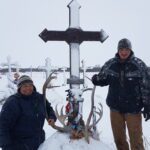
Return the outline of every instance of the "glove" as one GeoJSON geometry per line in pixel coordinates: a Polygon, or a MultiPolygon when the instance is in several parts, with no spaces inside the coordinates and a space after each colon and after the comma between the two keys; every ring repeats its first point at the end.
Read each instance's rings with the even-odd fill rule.
{"type": "Polygon", "coordinates": [[[92,83],[95,85],[97,85],[100,79],[98,74],[94,74],[96,75],[93,75],[92,79],[92,83]]]}
{"type": "Polygon", "coordinates": [[[150,119],[150,106],[144,106],[144,110],[142,112],[146,122],[147,121],[150,119]]]}

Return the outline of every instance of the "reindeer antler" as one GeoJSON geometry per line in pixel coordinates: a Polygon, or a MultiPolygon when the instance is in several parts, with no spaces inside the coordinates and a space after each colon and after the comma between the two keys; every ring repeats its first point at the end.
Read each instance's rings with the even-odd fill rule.
{"type": "Polygon", "coordinates": [[[63,105],[61,108],[60,116],[57,109],[57,105],[56,104],[55,110],[55,114],[57,118],[64,127],[65,125],[65,121],[67,117],[67,115],[64,115],[63,112],[63,105]]]}
{"type": "Polygon", "coordinates": [[[103,107],[101,103],[99,103],[100,107],[99,109],[98,107],[98,111],[95,111],[96,115],[97,113],[99,117],[96,121],[95,124],[89,125],[89,129],[90,129],[100,121],[103,115],[103,107]]]}
{"type": "Polygon", "coordinates": [[[84,136],[85,134],[85,139],[89,144],[89,125],[92,117],[93,111],[94,101],[94,97],[96,86],[94,86],[92,90],[91,99],[91,109],[86,123],[85,127],[85,131],[84,136]]]}
{"type": "Polygon", "coordinates": [[[90,132],[92,127],[96,125],[101,119],[103,114],[103,107],[101,103],[99,103],[100,107],[99,109],[98,107],[98,111],[95,111],[96,115],[97,113],[99,117],[96,121],[95,124],[91,124],[90,126],[91,119],[94,112],[93,110],[94,106],[94,98],[96,87],[95,85],[92,90],[91,99],[91,109],[86,123],[85,130],[85,134],[84,132],[85,138],[85,139],[89,144],[89,137],[91,133],[90,132]]]}
{"type": "MultiPolygon", "coordinates": [[[[51,80],[55,79],[57,77],[52,75],[57,73],[55,72],[57,71],[53,71],[48,77],[44,83],[43,87],[42,91],[43,89],[43,93],[45,106],[46,109],[46,89],[49,88],[60,87],[58,86],[51,86],[50,84],[51,80]]],[[[46,117],[48,120],[48,115],[46,110],[45,114],[46,112],[46,117]]]]}
{"type": "Polygon", "coordinates": [[[45,93],[46,95],[46,89],[48,85],[52,79],[56,78],[56,76],[52,76],[54,77],[51,76],[56,72],[54,70],[48,77],[44,83],[43,88],[43,93],[46,97],[45,93]]]}
{"type": "MultiPolygon", "coordinates": [[[[61,117],[59,114],[57,110],[57,106],[56,104],[55,113],[55,114],[57,118],[63,125],[63,127],[60,127],[54,124],[52,127],[57,130],[61,132],[68,132],[71,130],[67,127],[69,126],[64,125],[66,124],[64,123],[67,116],[63,115],[63,106],[61,109],[61,117]]],[[[48,88],[52,88],[59,87],[61,86],[52,86],[50,83],[52,80],[56,78],[57,77],[52,75],[56,73],[56,71],[53,71],[46,80],[43,86],[43,93],[45,104],[45,109],[46,107],[46,89],[48,88]]],[[[46,117],[48,120],[48,115],[46,110],[46,117]]]]}
{"type": "MultiPolygon", "coordinates": [[[[103,108],[101,103],[99,103],[99,107],[100,106],[97,111],[92,110],[94,109],[94,98],[96,87],[95,85],[93,88],[89,88],[81,90],[84,92],[91,90],[92,91],[91,96],[91,107],[89,115],[87,119],[86,125],[85,126],[82,130],[83,136],[85,136],[85,140],[89,143],[89,136],[92,136],[93,131],[92,133],[91,129],[101,120],[103,113],[103,108]],[[96,122],[90,125],[91,120],[93,113],[95,113],[99,116],[97,120],[95,121],[96,122]]],[[[52,127],[57,130],[61,132],[67,132],[72,133],[73,128],[72,130],[71,126],[66,125],[66,123],[65,122],[68,116],[68,115],[63,113],[63,109],[64,107],[62,106],[60,111],[60,115],[58,112],[57,107],[59,105],[56,105],[55,110],[55,114],[57,118],[63,126],[64,127],[60,127],[54,124],[52,127]]],[[[49,84],[52,79],[56,78],[55,76],[51,76],[56,72],[52,72],[47,79],[44,84],[43,89],[43,94],[45,97],[46,93],[46,88],[47,88],[49,84]]],[[[49,88],[58,87],[56,86],[51,86],[50,84],[49,88]]],[[[89,80],[91,79],[87,77],[89,80]]]]}

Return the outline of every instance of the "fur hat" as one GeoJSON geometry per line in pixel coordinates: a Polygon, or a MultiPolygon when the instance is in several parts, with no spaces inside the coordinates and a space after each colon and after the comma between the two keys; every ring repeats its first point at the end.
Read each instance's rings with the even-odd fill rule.
{"type": "Polygon", "coordinates": [[[117,47],[118,51],[123,48],[126,48],[132,50],[132,46],[130,40],[129,40],[125,38],[123,39],[121,39],[118,43],[118,49],[117,47]]]}
{"type": "Polygon", "coordinates": [[[28,76],[26,75],[22,75],[18,80],[17,84],[18,90],[23,84],[28,83],[33,84],[33,80],[28,76]]]}

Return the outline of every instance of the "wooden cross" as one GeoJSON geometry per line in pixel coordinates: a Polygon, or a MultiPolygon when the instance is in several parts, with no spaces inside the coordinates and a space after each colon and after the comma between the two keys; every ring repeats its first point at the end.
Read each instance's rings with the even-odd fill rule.
{"type": "Polygon", "coordinates": [[[104,42],[108,37],[104,30],[98,31],[84,31],[80,28],[79,23],[79,10],[81,7],[77,1],[78,0],[73,0],[68,4],[69,12],[69,28],[65,31],[49,31],[46,29],[43,30],[39,35],[45,42],[50,41],[65,41],[69,44],[70,48],[70,79],[67,80],[67,83],[70,84],[70,89],[75,88],[79,89],[80,88],[80,84],[82,84],[84,83],[83,79],[80,79],[80,70],[79,72],[80,66],[80,53],[79,46],[82,42],[87,41],[99,41],[104,42]]]}

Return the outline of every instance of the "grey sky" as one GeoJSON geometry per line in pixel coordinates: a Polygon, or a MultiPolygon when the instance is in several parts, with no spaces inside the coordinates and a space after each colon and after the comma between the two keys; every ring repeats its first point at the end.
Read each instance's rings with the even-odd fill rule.
{"type": "MultiPolygon", "coordinates": [[[[0,48],[0,63],[6,62],[6,58],[9,54],[13,61],[17,61],[23,67],[44,65],[46,57],[50,57],[52,61],[52,65],[57,66],[69,66],[69,46],[64,42],[49,42],[45,43],[37,36],[45,27],[49,30],[66,30],[69,25],[69,9],[66,7],[71,0],[0,0],[0,34],[1,32],[0,41],[1,41],[0,48]]],[[[100,31],[100,29],[104,29],[109,35],[109,38],[102,44],[99,42],[85,42],[81,44],[80,49],[80,58],[85,60],[87,65],[89,66],[98,64],[102,65],[106,60],[114,56],[117,50],[116,51],[117,44],[120,39],[125,37],[130,39],[132,43],[134,52],[136,56],[142,58],[150,66],[149,58],[150,54],[149,49],[150,22],[149,18],[150,10],[149,8],[150,4],[150,0],[82,0],[78,0],[81,6],[80,13],[80,25],[83,30],[87,30],[100,31]]]]}

